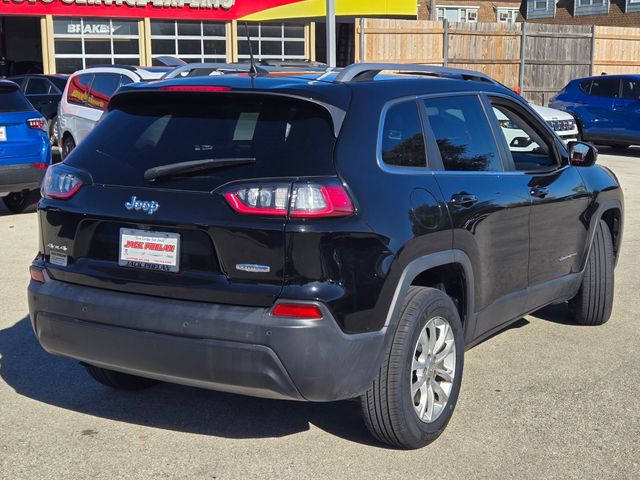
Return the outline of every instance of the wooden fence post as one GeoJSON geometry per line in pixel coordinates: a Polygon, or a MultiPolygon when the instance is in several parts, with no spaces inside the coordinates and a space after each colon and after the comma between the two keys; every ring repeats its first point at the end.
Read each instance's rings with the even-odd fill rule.
{"type": "Polygon", "coordinates": [[[360,52],[359,59],[359,63],[363,63],[366,61],[365,58],[365,20],[364,18],[360,18],[359,25],[360,29],[359,42],[359,48],[360,52]]]}
{"type": "Polygon", "coordinates": [[[520,94],[524,96],[524,78],[526,62],[525,56],[526,44],[526,22],[522,22],[521,29],[520,59],[519,80],[518,85],[520,89],[520,94]]]}
{"type": "Polygon", "coordinates": [[[443,19],[443,66],[446,67],[448,66],[449,46],[449,23],[447,19],[443,19]]]}
{"type": "Polygon", "coordinates": [[[590,76],[594,76],[595,64],[595,58],[596,36],[596,26],[592,24],[591,46],[590,67],[590,76]]]}

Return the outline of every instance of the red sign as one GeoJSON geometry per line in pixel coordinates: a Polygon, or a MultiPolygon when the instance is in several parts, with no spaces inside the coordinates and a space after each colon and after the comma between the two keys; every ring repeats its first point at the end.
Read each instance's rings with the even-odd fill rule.
{"type": "Polygon", "coordinates": [[[159,18],[172,19],[231,20],[280,6],[298,2],[303,0],[0,0],[0,15],[39,15],[98,17],[123,18],[159,18]]]}

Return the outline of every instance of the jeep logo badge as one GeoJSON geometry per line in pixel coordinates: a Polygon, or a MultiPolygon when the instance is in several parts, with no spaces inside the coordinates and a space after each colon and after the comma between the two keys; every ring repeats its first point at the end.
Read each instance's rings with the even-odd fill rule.
{"type": "Polygon", "coordinates": [[[157,211],[160,207],[159,203],[155,201],[145,201],[139,200],[136,196],[132,196],[130,201],[125,203],[125,208],[128,210],[134,210],[138,211],[141,210],[151,215],[157,211]]]}

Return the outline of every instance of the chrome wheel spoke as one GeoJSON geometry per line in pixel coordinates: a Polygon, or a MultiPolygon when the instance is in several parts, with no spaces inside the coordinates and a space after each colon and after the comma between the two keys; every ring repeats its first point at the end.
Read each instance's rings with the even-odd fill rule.
{"type": "Polygon", "coordinates": [[[444,391],[439,383],[435,381],[431,381],[430,385],[433,393],[438,396],[438,402],[444,406],[444,405],[447,401],[449,397],[447,393],[444,391]]]}
{"type": "Polygon", "coordinates": [[[436,322],[428,322],[427,327],[424,331],[426,332],[428,328],[429,334],[428,349],[430,354],[434,353],[436,350],[435,351],[436,346],[437,330],[435,323],[436,322]]]}
{"type": "Polygon", "coordinates": [[[447,342],[442,350],[435,355],[436,361],[438,363],[442,363],[452,351],[454,346],[454,341],[452,340],[447,342]]]}
{"type": "Polygon", "coordinates": [[[415,395],[416,392],[424,387],[428,380],[428,376],[424,375],[420,377],[419,377],[417,381],[412,385],[412,396],[416,396],[415,395]]]}
{"type": "Polygon", "coordinates": [[[436,354],[441,350],[446,340],[449,333],[450,328],[448,324],[445,323],[442,327],[439,337],[438,337],[433,350],[433,353],[436,354]]]}
{"type": "Polygon", "coordinates": [[[453,382],[453,378],[452,373],[454,372],[451,372],[445,369],[441,368],[436,368],[435,372],[437,376],[441,378],[445,381],[451,383],[453,382]]]}
{"type": "Polygon", "coordinates": [[[412,365],[412,373],[416,371],[420,371],[424,369],[425,367],[425,363],[420,361],[419,359],[414,359],[412,365]]]}

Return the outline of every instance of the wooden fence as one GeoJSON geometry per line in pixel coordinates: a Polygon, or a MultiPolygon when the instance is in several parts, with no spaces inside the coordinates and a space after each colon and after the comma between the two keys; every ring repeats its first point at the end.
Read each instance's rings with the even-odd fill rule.
{"type": "Polygon", "coordinates": [[[551,97],[572,79],[602,73],[640,73],[640,28],[553,25],[525,23],[514,24],[492,23],[450,23],[430,21],[363,19],[356,22],[356,61],[409,63],[439,65],[479,70],[510,87],[519,86],[527,99],[536,103],[546,105],[551,97]]]}

